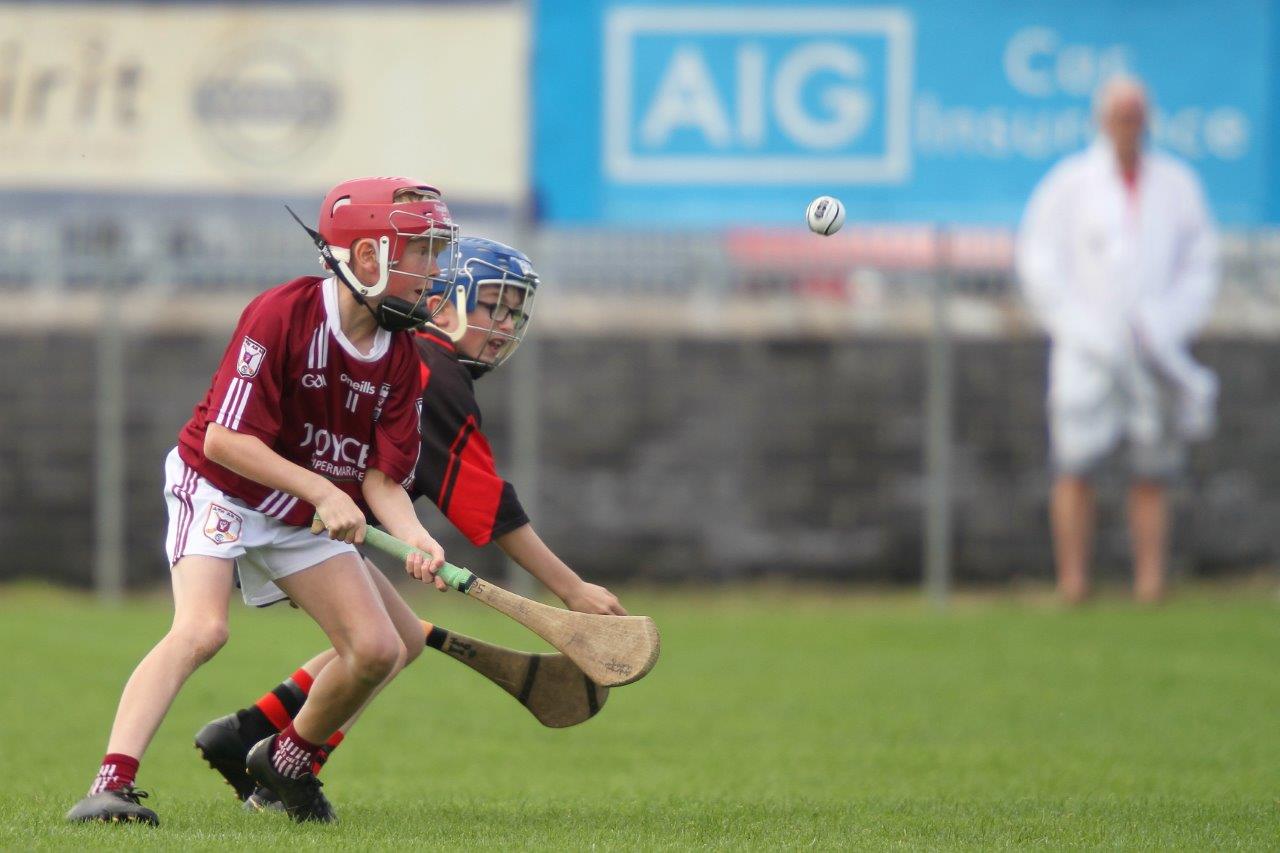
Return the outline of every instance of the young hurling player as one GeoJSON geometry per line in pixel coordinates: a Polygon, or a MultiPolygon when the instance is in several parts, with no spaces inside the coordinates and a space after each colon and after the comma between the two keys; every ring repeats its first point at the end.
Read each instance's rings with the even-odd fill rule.
{"type": "MultiPolygon", "coordinates": [[[[474,381],[510,358],[526,329],[539,280],[525,254],[489,239],[461,237],[443,278],[456,280],[454,285],[436,284],[427,303],[435,319],[416,338],[422,381],[422,448],[413,489],[415,496],[427,496],[476,546],[494,542],[575,611],[627,615],[615,596],[603,587],[585,582],[550,550],[534,530],[511,485],[498,476],[488,441],[481,431],[481,413],[474,393],[474,381]],[[460,310],[465,313],[466,327],[459,322],[460,310]]],[[[209,723],[196,735],[196,744],[210,765],[221,773],[249,809],[276,808],[280,803],[269,790],[258,787],[244,770],[245,754],[253,743],[286,728],[307,703],[319,676],[337,656],[332,648],[316,656],[253,705],[209,723]]],[[[317,772],[353,723],[353,718],[319,750],[313,771],[317,772]]],[[[409,649],[408,663],[423,650],[421,632],[418,645],[409,649]]],[[[370,574],[382,578],[370,563],[370,574]]]]}
{"type": "Polygon", "coordinates": [[[227,605],[237,570],[246,602],[257,605],[286,595],[314,618],[335,647],[335,659],[314,681],[306,707],[277,735],[256,744],[246,759],[253,778],[276,794],[295,818],[332,819],[311,768],[322,745],[360,708],[412,649],[421,647],[421,626],[411,612],[393,610],[353,546],[363,541],[367,513],[430,556],[406,559],[407,572],[429,582],[443,561],[443,551],[418,521],[408,493],[420,449],[419,412],[420,369],[410,329],[424,318],[423,303],[439,273],[437,255],[457,236],[447,208],[434,188],[406,178],[370,178],[342,183],[328,194],[321,207],[317,240],[335,278],[303,277],[255,297],[244,311],[209,389],[166,461],[167,539],[175,607],[172,629],[139,664],[124,689],[101,768],[87,796],[71,809],[67,819],[158,822],[155,812],[139,804],[146,793],[133,787],[139,761],[181,686],[227,639],[227,605]],[[309,533],[314,515],[323,522],[328,538],[309,533]]]}

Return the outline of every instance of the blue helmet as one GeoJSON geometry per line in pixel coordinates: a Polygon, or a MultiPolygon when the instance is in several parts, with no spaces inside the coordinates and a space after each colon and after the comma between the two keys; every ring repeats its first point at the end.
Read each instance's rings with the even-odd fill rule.
{"type": "Polygon", "coordinates": [[[460,309],[465,306],[465,321],[453,336],[458,343],[471,331],[483,333],[484,337],[474,336],[468,352],[459,346],[459,360],[480,371],[491,370],[504,362],[515,352],[527,328],[539,279],[529,258],[517,249],[493,240],[477,237],[459,237],[440,258],[441,272],[430,291],[430,295],[440,295],[460,309]]]}

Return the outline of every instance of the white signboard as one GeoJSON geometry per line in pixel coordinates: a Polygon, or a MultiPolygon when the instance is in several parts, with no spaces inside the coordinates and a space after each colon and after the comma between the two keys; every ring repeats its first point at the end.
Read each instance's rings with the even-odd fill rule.
{"type": "Polygon", "coordinates": [[[519,199],[524,184],[526,21],[518,5],[275,5],[253,6],[0,3],[0,188],[153,191],[312,192],[357,175],[406,174],[437,183],[449,196],[506,203],[519,199]]]}

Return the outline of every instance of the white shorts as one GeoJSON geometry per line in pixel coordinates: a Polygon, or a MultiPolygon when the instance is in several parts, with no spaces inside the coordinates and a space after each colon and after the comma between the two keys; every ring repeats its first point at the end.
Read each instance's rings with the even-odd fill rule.
{"type": "Polygon", "coordinates": [[[1174,478],[1185,464],[1186,446],[1174,423],[1175,396],[1171,387],[1149,368],[1135,359],[1118,364],[1106,364],[1075,348],[1058,345],[1051,350],[1048,410],[1054,466],[1058,473],[1080,476],[1092,475],[1123,440],[1128,443],[1131,473],[1140,477],[1161,480],[1174,478]]]}
{"type": "Polygon", "coordinates": [[[168,512],[166,548],[171,568],[183,556],[200,555],[234,560],[245,603],[261,607],[287,598],[274,581],[311,567],[339,554],[358,554],[353,545],[312,534],[308,528],[292,526],[252,509],[238,499],[226,495],[184,463],[175,446],[166,459],[165,499],[168,512]]]}

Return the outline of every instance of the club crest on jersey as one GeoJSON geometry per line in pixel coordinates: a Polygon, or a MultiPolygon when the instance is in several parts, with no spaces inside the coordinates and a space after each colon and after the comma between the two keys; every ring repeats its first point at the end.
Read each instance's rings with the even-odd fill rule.
{"type": "Polygon", "coordinates": [[[382,411],[392,386],[388,383],[383,383],[380,387],[377,400],[373,412],[373,420],[376,424],[380,419],[382,411]]]}
{"type": "Polygon", "coordinates": [[[215,503],[210,505],[204,528],[204,535],[216,544],[220,545],[235,542],[240,538],[243,520],[240,515],[215,503]]]}
{"type": "Polygon", "coordinates": [[[237,371],[241,377],[252,378],[256,376],[267,351],[266,347],[246,335],[242,340],[237,366],[237,371]]]}

